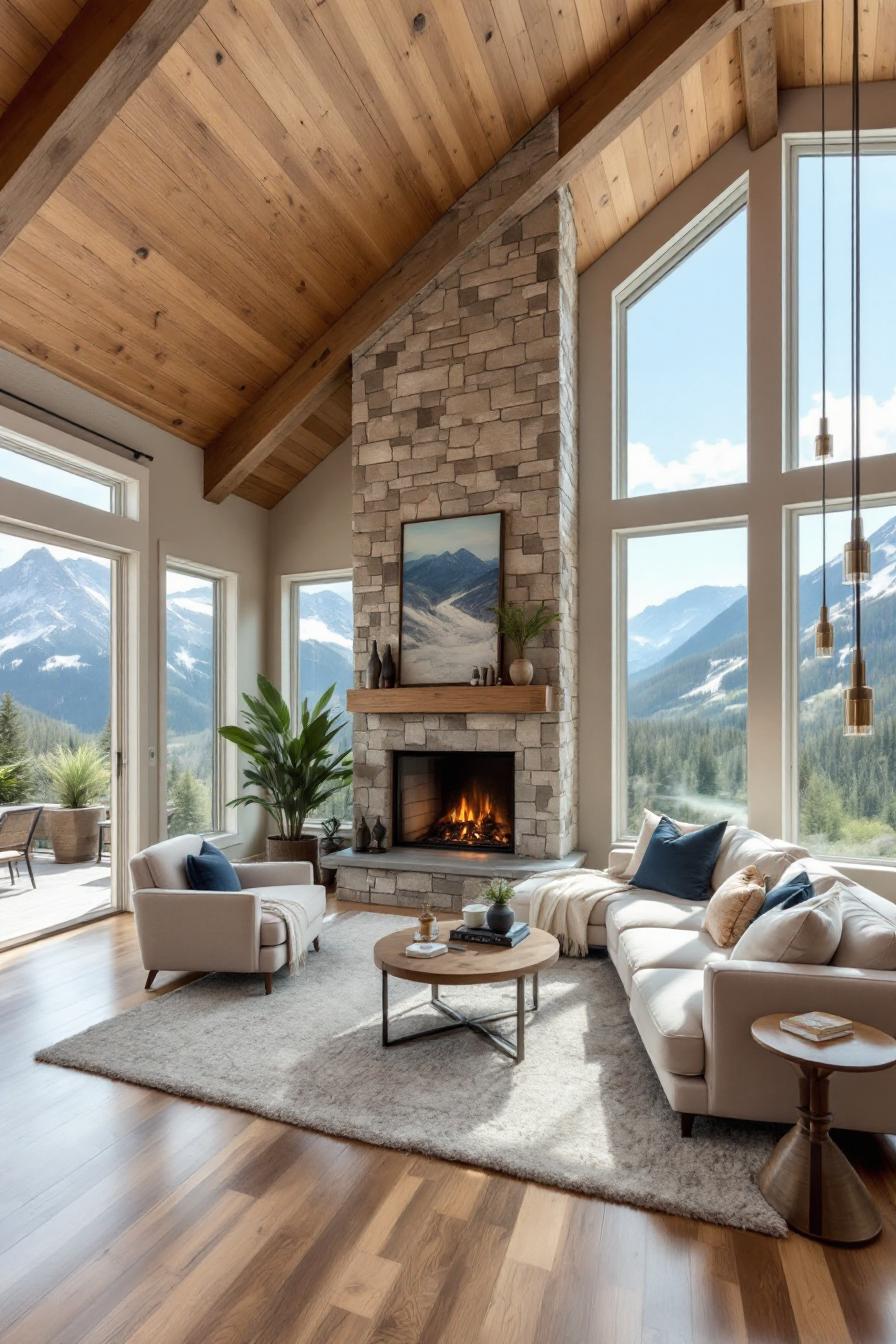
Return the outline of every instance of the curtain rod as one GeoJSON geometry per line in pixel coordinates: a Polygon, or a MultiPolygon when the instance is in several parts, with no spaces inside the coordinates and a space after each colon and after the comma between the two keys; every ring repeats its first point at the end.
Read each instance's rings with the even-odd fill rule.
{"type": "Polygon", "coordinates": [[[155,461],[153,455],[130,446],[47,408],[5,388],[0,387],[0,394],[41,413],[68,426],[100,439],[118,451],[118,455],[127,455],[137,462],[142,459],[151,462],[155,461]]]}

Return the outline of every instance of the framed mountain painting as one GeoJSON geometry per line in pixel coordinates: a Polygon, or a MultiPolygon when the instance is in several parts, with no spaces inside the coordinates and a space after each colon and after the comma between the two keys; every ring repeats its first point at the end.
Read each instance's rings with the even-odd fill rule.
{"type": "Polygon", "coordinates": [[[503,514],[495,513],[404,523],[402,533],[399,652],[399,685],[469,684],[474,668],[493,664],[499,672],[501,649],[494,609],[502,600],[502,576],[503,514]]]}

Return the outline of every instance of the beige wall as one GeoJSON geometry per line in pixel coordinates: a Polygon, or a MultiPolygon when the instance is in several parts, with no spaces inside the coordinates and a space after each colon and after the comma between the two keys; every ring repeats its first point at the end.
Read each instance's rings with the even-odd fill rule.
{"type": "MultiPolygon", "coordinates": [[[[137,656],[139,675],[128,749],[136,764],[137,797],[132,796],[131,844],[134,848],[160,838],[160,764],[155,754],[160,720],[160,563],[164,554],[237,574],[238,606],[236,642],[238,691],[251,689],[266,656],[268,513],[235,497],[219,507],[202,499],[202,451],[6,352],[0,352],[0,389],[35,403],[153,455],[154,461],[146,468],[145,517],[130,537],[124,520],[115,520],[109,539],[134,552],[141,635],[137,656]]],[[[23,501],[17,509],[7,486],[0,513],[88,540],[97,539],[103,516],[24,488],[16,493],[23,501]],[[37,497],[31,507],[28,497],[37,497]]],[[[224,842],[241,852],[255,852],[263,838],[262,820],[252,812],[227,810],[233,837],[224,842]]],[[[37,413],[2,396],[3,403],[37,419],[37,413]]],[[[109,456],[110,466],[122,468],[121,458],[109,456]]]]}
{"type": "MultiPolygon", "coordinates": [[[[581,484],[580,568],[582,598],[580,612],[580,836],[593,861],[601,862],[622,823],[614,814],[612,757],[615,749],[613,711],[614,531],[735,518],[749,518],[750,651],[748,733],[750,823],[775,837],[792,831],[790,758],[784,707],[788,668],[785,654],[784,565],[788,533],[787,506],[820,501],[820,467],[785,473],[782,467],[782,257],[781,138],[751,154],[743,132],[715,155],[580,277],[580,407],[579,440],[581,484]],[[612,499],[612,293],[731,184],[749,175],[748,233],[749,480],[743,484],[620,500],[612,499]]],[[[781,95],[781,132],[818,130],[818,91],[793,91],[781,95]]],[[[896,124],[893,85],[865,85],[862,93],[863,126],[884,128],[896,124]]],[[[878,458],[863,464],[863,490],[870,495],[896,489],[893,460],[878,458]]],[[[838,88],[829,93],[829,124],[833,130],[848,126],[848,89],[838,88]]],[[[848,463],[829,466],[830,498],[848,497],[848,463]]],[[[896,869],[868,879],[878,890],[896,886],[896,869]]]]}

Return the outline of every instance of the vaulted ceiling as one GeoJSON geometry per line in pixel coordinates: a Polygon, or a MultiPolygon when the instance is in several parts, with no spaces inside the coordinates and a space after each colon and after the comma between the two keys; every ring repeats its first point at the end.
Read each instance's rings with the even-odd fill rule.
{"type": "MultiPolygon", "coordinates": [[[[429,229],[467,189],[552,108],[564,103],[662,8],[649,0],[210,0],[0,257],[0,344],[197,445],[209,445],[429,229]]],[[[737,34],[731,33],[672,85],[571,182],[583,270],[745,124],[744,82],[737,34]]],[[[238,486],[240,495],[270,508],[345,437],[351,416],[345,380],[238,486]]],[[[82,8],[84,0],[0,0],[0,99],[6,108],[82,8]]],[[[813,0],[774,10],[778,83],[787,87],[819,82],[819,3],[813,0]]],[[[864,0],[863,79],[893,79],[896,74],[896,0],[864,0]]],[[[827,0],[830,71],[841,81],[849,75],[841,0],[827,0]]]]}

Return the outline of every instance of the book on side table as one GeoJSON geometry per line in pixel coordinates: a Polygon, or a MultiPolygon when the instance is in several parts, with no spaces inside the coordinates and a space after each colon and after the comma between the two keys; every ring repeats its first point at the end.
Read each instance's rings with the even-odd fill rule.
{"type": "Polygon", "coordinates": [[[506,934],[497,933],[486,927],[468,927],[462,924],[451,930],[449,937],[450,941],[466,943],[477,943],[503,947],[514,947],[529,935],[530,930],[528,924],[523,922],[515,922],[506,934]]]}
{"type": "Polygon", "coordinates": [[[835,1039],[853,1034],[853,1024],[851,1020],[821,1011],[811,1011],[806,1013],[782,1019],[780,1025],[782,1029],[811,1041],[818,1042],[835,1039]]]}

